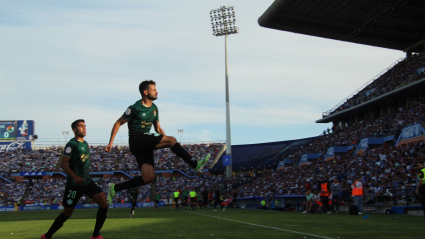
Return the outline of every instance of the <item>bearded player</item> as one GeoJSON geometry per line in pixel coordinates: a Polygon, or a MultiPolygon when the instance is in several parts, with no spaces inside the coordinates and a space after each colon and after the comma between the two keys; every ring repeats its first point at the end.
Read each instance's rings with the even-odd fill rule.
{"type": "Polygon", "coordinates": [[[141,94],[142,98],[129,107],[119,119],[115,123],[112,130],[109,142],[105,149],[106,152],[110,152],[113,146],[114,139],[119,129],[123,124],[128,123],[129,137],[129,145],[131,153],[135,156],[139,168],[143,176],[138,176],[128,181],[118,184],[110,183],[108,189],[108,202],[111,202],[116,193],[123,190],[152,183],[155,179],[154,172],[154,150],[165,148],[170,148],[172,152],[182,159],[198,172],[200,172],[206,164],[210,155],[208,153],[205,158],[198,161],[189,154],[177,141],[175,137],[166,136],[164,131],[160,126],[157,106],[153,102],[157,97],[158,93],[156,87],[156,83],[151,80],[145,80],[139,86],[139,91],[141,94]],[[149,133],[153,124],[156,133],[149,133]]]}
{"type": "Polygon", "coordinates": [[[65,190],[62,204],[65,210],[57,217],[47,233],[42,235],[40,239],[50,239],[54,233],[60,229],[63,225],[72,215],[75,207],[81,197],[85,194],[98,204],[99,208],[97,213],[94,231],[91,239],[104,239],[100,234],[100,231],[106,219],[108,206],[105,194],[101,188],[96,183],[92,181],[89,173],[90,161],[90,152],[88,143],[83,139],[86,135],[86,128],[85,121],[81,119],[75,121],[70,125],[75,135],[76,136],[66,144],[61,163],[61,167],[67,175],[65,190]]]}

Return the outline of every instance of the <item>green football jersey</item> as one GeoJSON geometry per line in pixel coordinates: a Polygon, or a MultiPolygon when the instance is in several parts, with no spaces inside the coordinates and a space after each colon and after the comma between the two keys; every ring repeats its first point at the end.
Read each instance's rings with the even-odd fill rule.
{"type": "Polygon", "coordinates": [[[161,196],[162,195],[158,194],[157,193],[156,198],[157,199],[154,199],[159,201],[161,198],[161,196]]]}
{"type": "Polygon", "coordinates": [[[128,107],[124,114],[121,116],[128,121],[128,125],[129,133],[138,132],[149,133],[151,129],[153,123],[159,122],[158,109],[156,105],[152,103],[152,107],[148,107],[143,104],[141,99],[134,104],[128,107]]]}
{"type": "MultiPolygon", "coordinates": [[[[68,164],[70,168],[75,174],[84,179],[83,185],[87,185],[91,182],[91,178],[89,173],[90,163],[90,152],[88,143],[85,141],[81,142],[73,138],[66,144],[64,152],[64,157],[69,157],[70,159],[68,164]]],[[[66,181],[66,185],[74,186],[78,185],[74,181],[72,177],[68,175],[66,181]]]]}

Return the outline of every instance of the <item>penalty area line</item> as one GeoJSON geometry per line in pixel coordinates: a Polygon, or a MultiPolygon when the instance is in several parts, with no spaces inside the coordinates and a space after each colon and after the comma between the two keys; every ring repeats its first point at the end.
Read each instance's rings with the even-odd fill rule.
{"type": "Polygon", "coordinates": [[[311,234],[301,232],[290,230],[273,227],[266,226],[257,224],[234,220],[221,217],[212,216],[198,213],[183,211],[185,212],[202,216],[204,216],[228,221],[235,222],[247,225],[255,226],[260,227],[271,229],[288,232],[297,234],[315,237],[319,238],[332,239],[334,239],[330,237],[322,236],[311,234]]]}

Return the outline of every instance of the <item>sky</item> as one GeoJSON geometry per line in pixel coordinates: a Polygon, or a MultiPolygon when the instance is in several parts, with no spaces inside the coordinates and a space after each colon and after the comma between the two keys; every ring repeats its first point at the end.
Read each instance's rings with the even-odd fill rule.
{"type": "MultiPolygon", "coordinates": [[[[231,127],[232,145],[250,144],[290,140],[316,136],[332,125],[314,123],[326,112],[398,59],[404,56],[404,52],[286,32],[260,27],[257,20],[274,1],[234,0],[219,1],[213,0],[170,0],[142,1],[138,0],[46,1],[12,1],[0,0],[0,77],[2,106],[0,120],[35,120],[35,132],[39,137],[39,143],[64,140],[63,131],[71,131],[70,126],[75,119],[85,119],[87,127],[86,141],[93,144],[107,144],[113,124],[129,106],[141,98],[137,87],[142,80],[151,79],[155,81],[158,91],[158,99],[154,102],[157,106],[161,125],[167,135],[174,136],[184,143],[222,141],[226,140],[224,37],[214,37],[212,33],[209,11],[222,5],[235,7],[239,29],[239,33],[228,37],[228,51],[231,127]],[[178,134],[178,129],[183,129],[183,134],[178,134]]],[[[117,135],[114,143],[125,143],[127,139],[127,126],[123,125],[117,135]]]]}

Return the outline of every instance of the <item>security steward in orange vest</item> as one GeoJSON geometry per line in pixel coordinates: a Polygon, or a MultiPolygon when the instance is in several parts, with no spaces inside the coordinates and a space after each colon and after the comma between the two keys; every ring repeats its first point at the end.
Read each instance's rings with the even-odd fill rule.
{"type": "Polygon", "coordinates": [[[323,205],[323,212],[329,214],[331,214],[330,210],[329,201],[330,193],[331,195],[330,185],[326,179],[327,178],[322,178],[319,182],[318,188],[320,189],[320,195],[321,201],[323,205]]]}
{"type": "Polygon", "coordinates": [[[358,209],[358,214],[361,215],[363,211],[363,184],[360,176],[355,176],[354,178],[355,182],[353,183],[351,187],[352,189],[352,194],[354,201],[354,202],[358,209]]]}

